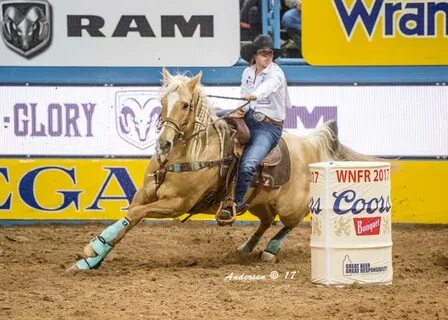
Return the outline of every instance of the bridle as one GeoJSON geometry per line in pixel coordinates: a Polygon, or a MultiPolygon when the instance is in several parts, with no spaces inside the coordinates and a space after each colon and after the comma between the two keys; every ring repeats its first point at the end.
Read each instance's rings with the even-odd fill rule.
{"type": "MultiPolygon", "coordinates": [[[[163,120],[160,114],[157,125],[157,130],[160,131],[164,127],[173,129],[177,133],[174,139],[173,144],[177,142],[181,139],[181,142],[184,143],[200,133],[205,130],[206,130],[207,126],[197,119],[196,114],[193,124],[198,123],[203,127],[199,131],[191,135],[187,138],[184,138],[185,134],[185,130],[190,121],[190,119],[194,109],[193,104],[195,97],[193,95],[188,107],[188,112],[183,121],[180,125],[176,124],[174,120],[168,117],[163,120]]],[[[196,106],[200,105],[199,104],[201,99],[201,95],[197,93],[196,106]]]]}
{"type": "MultiPolygon", "coordinates": [[[[178,173],[190,171],[196,171],[212,167],[218,164],[232,161],[232,156],[215,160],[184,163],[175,163],[167,166],[168,158],[161,160],[159,151],[156,146],[157,160],[159,164],[158,168],[154,173],[155,182],[156,186],[155,191],[155,197],[157,200],[157,191],[164,180],[166,172],[173,172],[178,173]]],[[[193,110],[193,103],[196,96],[193,95],[189,105],[189,110],[182,123],[178,125],[169,117],[162,119],[160,114],[157,123],[157,130],[160,131],[164,127],[173,129],[176,133],[176,135],[173,141],[173,145],[179,141],[185,143],[199,134],[204,131],[221,119],[242,108],[251,102],[248,101],[240,107],[225,114],[216,120],[211,122],[207,125],[204,124],[195,117],[193,124],[198,123],[203,127],[196,132],[191,134],[189,137],[185,138],[185,129],[190,121],[193,110]]],[[[197,94],[196,106],[199,106],[201,95],[197,94]]],[[[241,98],[234,98],[218,96],[210,96],[215,97],[232,99],[245,100],[241,98]]]]}

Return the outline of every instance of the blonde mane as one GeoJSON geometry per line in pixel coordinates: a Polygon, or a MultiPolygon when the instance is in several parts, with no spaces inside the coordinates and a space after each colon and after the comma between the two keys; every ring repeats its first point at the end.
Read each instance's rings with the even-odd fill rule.
{"type": "MultiPolygon", "coordinates": [[[[193,103],[199,103],[194,109],[194,126],[192,135],[196,136],[188,143],[188,152],[193,161],[198,161],[200,155],[207,152],[209,133],[208,127],[217,119],[214,108],[209,103],[205,94],[204,94],[202,85],[198,83],[193,94],[197,93],[198,96],[193,103]]],[[[165,99],[172,93],[177,91],[182,84],[186,84],[192,79],[182,74],[172,75],[169,79],[164,79],[161,94],[161,100],[165,99]]],[[[222,133],[217,129],[221,146],[223,143],[222,133]]]]}

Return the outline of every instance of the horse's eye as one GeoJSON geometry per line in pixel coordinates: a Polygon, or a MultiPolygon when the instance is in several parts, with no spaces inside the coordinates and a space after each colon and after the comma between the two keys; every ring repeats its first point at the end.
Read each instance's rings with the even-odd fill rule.
{"type": "Polygon", "coordinates": [[[185,109],[189,108],[189,103],[185,102],[183,102],[183,109],[185,109]]]}

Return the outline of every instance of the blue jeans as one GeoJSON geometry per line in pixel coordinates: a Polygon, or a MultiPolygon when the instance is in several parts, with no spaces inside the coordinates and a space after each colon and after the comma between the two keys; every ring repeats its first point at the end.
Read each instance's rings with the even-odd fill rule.
{"type": "Polygon", "coordinates": [[[282,132],[282,128],[265,122],[258,122],[253,116],[254,111],[251,108],[246,114],[244,118],[251,134],[251,138],[243,153],[240,163],[235,193],[235,200],[237,207],[241,207],[243,204],[244,197],[252,182],[255,173],[259,164],[278,143],[281,137],[282,132]]]}
{"type": "Polygon", "coordinates": [[[301,42],[301,13],[297,8],[292,8],[284,13],[283,17],[281,22],[283,26],[287,31],[289,38],[293,40],[297,46],[299,53],[299,57],[303,56],[302,55],[301,42]]]}
{"type": "Polygon", "coordinates": [[[301,13],[298,9],[294,8],[290,9],[284,13],[281,22],[284,28],[289,29],[294,29],[300,31],[301,29],[301,13]]]}

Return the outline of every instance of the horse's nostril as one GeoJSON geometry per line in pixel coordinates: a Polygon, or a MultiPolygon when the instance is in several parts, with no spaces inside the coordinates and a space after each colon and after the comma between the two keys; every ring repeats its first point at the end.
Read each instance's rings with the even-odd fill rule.
{"type": "Polygon", "coordinates": [[[169,150],[171,146],[171,142],[167,141],[160,141],[159,144],[159,149],[162,151],[167,151],[169,150]]]}
{"type": "Polygon", "coordinates": [[[168,150],[169,148],[170,150],[171,144],[168,140],[165,144],[164,149],[168,150]]]}

